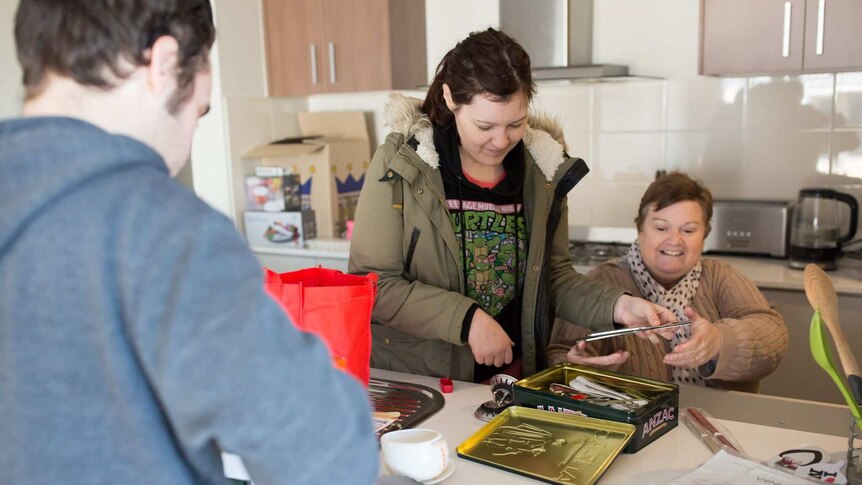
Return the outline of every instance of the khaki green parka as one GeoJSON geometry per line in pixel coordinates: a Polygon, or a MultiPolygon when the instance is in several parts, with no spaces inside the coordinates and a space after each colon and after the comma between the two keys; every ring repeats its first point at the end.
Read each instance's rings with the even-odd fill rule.
{"type": "MultiPolygon", "coordinates": [[[[464,295],[461,249],[450,220],[430,121],[420,110],[421,101],[393,93],[383,112],[392,131],[373,156],[360,194],[350,249],[349,272],[357,274],[378,273],[378,291],[372,315],[372,367],[418,374],[473,381],[474,360],[471,349],[461,338],[462,321],[474,301],[464,295]]],[[[523,372],[526,377],[544,368],[551,325],[556,316],[596,331],[613,329],[613,306],[624,290],[585,277],[574,270],[568,250],[567,194],[589,170],[583,160],[566,158],[561,140],[561,129],[551,120],[530,117],[524,139],[526,156],[523,194],[529,238],[523,291],[521,327],[523,372]],[[537,128],[543,122],[547,129],[537,128]]]]}

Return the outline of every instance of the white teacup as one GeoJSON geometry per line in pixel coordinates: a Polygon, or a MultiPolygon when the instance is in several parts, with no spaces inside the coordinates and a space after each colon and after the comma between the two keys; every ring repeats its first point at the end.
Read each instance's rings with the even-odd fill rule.
{"type": "Polygon", "coordinates": [[[385,462],[393,472],[406,476],[418,481],[429,480],[443,473],[449,463],[448,446],[446,441],[442,434],[435,430],[418,428],[392,431],[384,434],[379,441],[385,462]]]}

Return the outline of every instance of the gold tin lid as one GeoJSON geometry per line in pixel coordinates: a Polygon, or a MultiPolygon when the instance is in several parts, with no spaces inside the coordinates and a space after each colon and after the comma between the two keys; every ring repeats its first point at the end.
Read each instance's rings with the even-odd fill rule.
{"type": "Polygon", "coordinates": [[[569,484],[594,484],[631,438],[636,428],[631,424],[585,417],[571,414],[556,413],[517,406],[513,406],[506,409],[456,448],[459,456],[509,471],[552,483],[569,484]]]}

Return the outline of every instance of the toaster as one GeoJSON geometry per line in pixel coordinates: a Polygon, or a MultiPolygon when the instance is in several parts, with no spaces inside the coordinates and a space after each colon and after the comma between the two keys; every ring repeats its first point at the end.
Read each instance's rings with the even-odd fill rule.
{"type": "Polygon", "coordinates": [[[714,200],[711,230],[704,244],[704,252],[733,254],[770,256],[780,258],[788,258],[792,209],[792,203],[788,201],[766,200],[714,200]]]}

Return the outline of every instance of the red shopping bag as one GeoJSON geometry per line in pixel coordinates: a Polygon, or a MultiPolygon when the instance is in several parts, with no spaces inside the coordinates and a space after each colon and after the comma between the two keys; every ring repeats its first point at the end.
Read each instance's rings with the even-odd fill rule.
{"type": "Polygon", "coordinates": [[[335,366],[350,373],[367,386],[370,376],[371,333],[370,326],[371,314],[375,299],[377,286],[377,275],[373,273],[363,276],[346,274],[336,270],[318,267],[278,274],[266,268],[264,285],[266,290],[283,308],[299,329],[319,335],[329,347],[335,366]]]}

